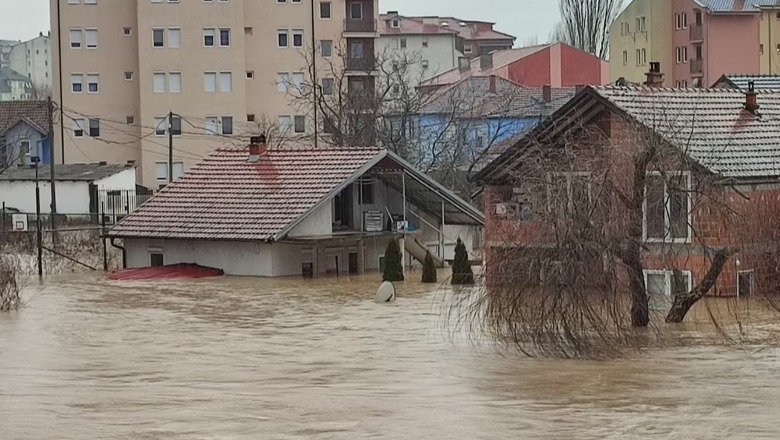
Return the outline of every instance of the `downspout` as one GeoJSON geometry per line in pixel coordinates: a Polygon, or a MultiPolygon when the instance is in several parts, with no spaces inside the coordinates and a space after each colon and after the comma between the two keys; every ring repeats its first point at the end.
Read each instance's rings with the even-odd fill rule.
{"type": "Polygon", "coordinates": [[[316,11],[315,4],[315,0],[311,0],[311,24],[312,28],[311,33],[312,55],[313,97],[313,128],[314,136],[313,143],[316,150],[318,147],[318,107],[317,91],[319,85],[317,71],[317,64],[316,60],[317,56],[317,51],[315,29],[315,17],[316,11]]]}
{"type": "Polygon", "coordinates": [[[122,251],[122,268],[125,269],[127,268],[127,262],[126,251],[124,247],[120,246],[115,243],[115,238],[112,237],[110,240],[110,243],[112,247],[119,249],[122,251]]]}

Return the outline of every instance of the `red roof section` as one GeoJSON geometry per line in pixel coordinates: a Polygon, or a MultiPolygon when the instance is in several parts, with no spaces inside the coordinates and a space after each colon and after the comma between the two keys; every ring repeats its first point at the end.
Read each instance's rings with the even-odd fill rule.
{"type": "Polygon", "coordinates": [[[516,37],[493,29],[495,23],[473,20],[464,20],[453,17],[425,16],[405,16],[393,14],[380,14],[380,34],[431,34],[456,33],[467,41],[480,40],[507,40],[513,43],[516,37]],[[401,18],[400,28],[392,28],[387,21],[395,17],[401,18]]]}
{"type": "Polygon", "coordinates": [[[380,16],[380,26],[379,30],[381,35],[434,35],[438,34],[451,35],[457,34],[457,31],[446,28],[436,24],[427,24],[418,18],[405,17],[397,15],[384,14],[380,16]],[[394,28],[391,24],[391,20],[398,18],[400,27],[394,28]]]}
{"type": "Polygon", "coordinates": [[[116,237],[261,241],[270,240],[314,207],[323,199],[384,150],[378,148],[352,149],[269,150],[256,162],[250,162],[248,149],[217,149],[178,180],[164,188],[138,210],[124,219],[112,229],[110,235],[116,237]]]}

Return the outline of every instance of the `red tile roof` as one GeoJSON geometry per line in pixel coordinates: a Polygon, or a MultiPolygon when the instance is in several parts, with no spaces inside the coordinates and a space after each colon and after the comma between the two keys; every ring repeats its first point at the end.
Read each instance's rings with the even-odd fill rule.
{"type": "Polygon", "coordinates": [[[256,163],[248,162],[248,149],[218,149],[176,181],[162,190],[134,213],[127,217],[111,230],[111,235],[117,237],[220,240],[244,240],[261,241],[270,240],[310,210],[373,159],[379,157],[383,150],[376,148],[364,149],[296,150],[270,150],[256,163]]]}
{"type": "Polygon", "coordinates": [[[25,121],[44,134],[48,133],[48,101],[40,101],[30,100],[28,101],[8,101],[0,102],[0,134],[11,128],[21,121],[25,121]]]}
{"type": "Polygon", "coordinates": [[[407,17],[391,14],[382,14],[380,17],[379,31],[381,35],[434,35],[438,34],[445,35],[453,35],[459,32],[436,24],[425,24],[421,18],[407,17]],[[395,28],[391,26],[391,20],[395,18],[399,19],[399,27],[395,28]]]}

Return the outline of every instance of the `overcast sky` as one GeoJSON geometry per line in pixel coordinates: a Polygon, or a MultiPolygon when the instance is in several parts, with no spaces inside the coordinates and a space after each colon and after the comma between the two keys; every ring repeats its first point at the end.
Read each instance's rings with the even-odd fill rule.
{"type": "MultiPolygon", "coordinates": [[[[384,12],[390,10],[397,10],[403,15],[447,15],[465,19],[472,19],[496,22],[498,30],[518,36],[517,44],[521,45],[528,40],[538,36],[539,41],[546,41],[552,27],[558,20],[557,2],[553,0],[380,0],[380,10],[384,12]]],[[[50,29],[49,22],[48,0],[0,0],[0,39],[26,40],[50,29]]],[[[130,1],[128,0],[109,0],[113,1],[130,1]]],[[[272,2],[272,0],[256,0],[272,2]]]]}

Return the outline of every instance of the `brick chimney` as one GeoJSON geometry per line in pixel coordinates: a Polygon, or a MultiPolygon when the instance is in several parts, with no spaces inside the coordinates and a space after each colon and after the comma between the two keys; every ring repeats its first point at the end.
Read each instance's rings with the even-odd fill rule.
{"type": "Polygon", "coordinates": [[[490,75],[489,78],[489,92],[494,94],[497,93],[497,79],[496,75],[490,75]]]}
{"type": "Polygon", "coordinates": [[[468,57],[463,57],[463,56],[458,58],[458,67],[460,72],[470,71],[471,61],[468,57]]]}
{"type": "Polygon", "coordinates": [[[264,135],[259,135],[250,137],[249,154],[249,162],[258,162],[261,156],[266,153],[267,149],[266,136],[264,135]]]}
{"type": "Polygon", "coordinates": [[[550,85],[544,85],[542,89],[542,97],[544,101],[548,103],[552,101],[552,90],[550,85]]]}
{"type": "Polygon", "coordinates": [[[646,79],[645,85],[648,87],[662,87],[664,79],[664,75],[661,71],[661,67],[660,62],[650,62],[650,69],[648,73],[646,73],[647,81],[646,79]]]}
{"type": "Polygon", "coordinates": [[[757,94],[755,90],[755,84],[752,80],[748,82],[748,90],[745,94],[746,98],[745,105],[745,110],[755,115],[758,115],[759,106],[757,102],[757,94]]]}

